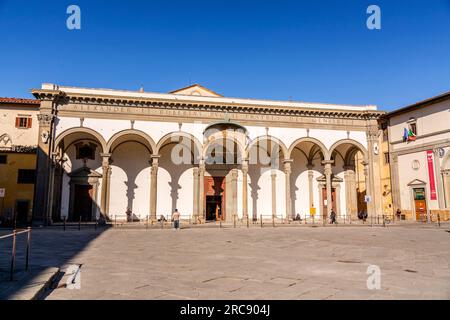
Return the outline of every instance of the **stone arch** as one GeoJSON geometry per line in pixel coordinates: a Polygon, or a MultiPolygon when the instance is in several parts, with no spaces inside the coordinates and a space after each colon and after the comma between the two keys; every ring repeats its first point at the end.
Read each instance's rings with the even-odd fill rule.
{"type": "MultiPolygon", "coordinates": [[[[161,149],[165,144],[168,140],[177,137],[182,137],[188,139],[193,142],[194,146],[197,150],[194,152],[191,151],[193,155],[201,156],[203,150],[203,146],[202,144],[196,137],[189,133],[181,131],[176,131],[178,132],[172,132],[165,135],[159,140],[155,148],[155,154],[159,154],[161,149]]],[[[199,160],[197,159],[193,158],[195,159],[193,160],[199,160]]]]}
{"type": "MultiPolygon", "coordinates": [[[[55,146],[59,146],[59,145],[64,139],[64,138],[70,136],[68,135],[84,133],[93,136],[100,144],[102,149],[102,153],[106,152],[107,148],[107,145],[105,140],[101,134],[94,130],[89,128],[83,127],[76,127],[65,130],[56,137],[55,142],[55,146]]],[[[67,146],[64,147],[67,148],[67,146]]]]}
{"type": "Polygon", "coordinates": [[[314,144],[318,146],[322,152],[324,159],[328,159],[329,157],[329,151],[321,141],[315,138],[309,137],[303,137],[294,141],[291,145],[288,150],[288,157],[290,160],[293,151],[297,145],[303,142],[309,142],[314,144]]]}
{"type": "Polygon", "coordinates": [[[151,153],[155,154],[156,149],[156,144],[152,138],[150,136],[143,132],[139,130],[133,129],[127,129],[119,132],[113,135],[109,140],[106,146],[105,151],[109,153],[112,151],[111,149],[115,141],[116,142],[120,138],[127,135],[138,136],[144,139],[145,145],[151,152],[151,153]]]}
{"type": "Polygon", "coordinates": [[[364,157],[364,160],[367,161],[368,159],[368,152],[366,148],[360,143],[357,141],[350,139],[343,139],[336,142],[330,147],[327,160],[329,160],[331,159],[331,155],[335,149],[341,145],[345,144],[349,144],[354,146],[358,148],[362,153],[364,157]]]}
{"type": "Polygon", "coordinates": [[[288,154],[289,153],[287,148],[285,144],[279,139],[273,136],[269,135],[265,135],[263,136],[259,136],[255,138],[252,142],[247,145],[245,152],[245,158],[248,159],[250,150],[258,143],[263,140],[268,140],[277,144],[280,146],[282,153],[283,151],[283,156],[285,159],[289,159],[288,154]]]}

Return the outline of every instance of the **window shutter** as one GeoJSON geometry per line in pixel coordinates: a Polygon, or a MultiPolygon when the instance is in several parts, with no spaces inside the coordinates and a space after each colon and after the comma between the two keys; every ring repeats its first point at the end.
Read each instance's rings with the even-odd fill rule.
{"type": "Polygon", "coordinates": [[[16,117],[15,126],[17,128],[19,128],[20,124],[20,117],[16,117]]]}
{"type": "Polygon", "coordinates": [[[29,119],[28,117],[27,128],[31,128],[32,126],[32,118],[30,117],[29,119]]]}

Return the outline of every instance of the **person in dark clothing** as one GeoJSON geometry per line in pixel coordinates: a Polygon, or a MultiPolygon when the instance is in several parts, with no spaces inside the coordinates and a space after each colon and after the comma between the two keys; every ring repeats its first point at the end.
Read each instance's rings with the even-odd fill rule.
{"type": "Polygon", "coordinates": [[[332,208],[330,215],[330,223],[332,224],[336,223],[336,214],[332,208]]]}

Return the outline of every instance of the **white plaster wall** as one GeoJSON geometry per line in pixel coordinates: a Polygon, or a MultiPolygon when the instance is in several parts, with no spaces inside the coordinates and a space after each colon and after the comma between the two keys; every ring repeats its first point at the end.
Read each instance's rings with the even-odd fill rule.
{"type": "Polygon", "coordinates": [[[68,217],[69,213],[70,190],[70,184],[69,186],[70,178],[64,170],[63,175],[62,184],[61,205],[61,210],[60,214],[61,218],[68,217]]]}
{"type": "Polygon", "coordinates": [[[398,168],[400,189],[401,208],[408,210],[413,210],[412,205],[412,200],[411,189],[407,184],[411,182],[416,179],[426,182],[427,203],[428,209],[435,210],[439,209],[438,200],[430,200],[430,186],[426,153],[426,151],[421,151],[423,152],[419,152],[398,156],[398,168]],[[419,170],[412,170],[412,163],[414,160],[418,160],[420,164],[419,170]]]}
{"type": "Polygon", "coordinates": [[[6,133],[11,137],[12,145],[23,146],[36,146],[38,143],[38,136],[39,124],[37,118],[38,113],[37,109],[31,108],[25,108],[5,107],[3,104],[0,111],[0,136],[6,133]],[[22,116],[31,117],[32,121],[31,124],[31,128],[24,129],[16,128],[15,125],[17,116],[22,116]]]}
{"type": "Polygon", "coordinates": [[[112,156],[113,162],[111,166],[110,197],[110,208],[109,206],[110,215],[124,215],[129,206],[136,218],[144,219],[149,215],[150,195],[150,164],[149,166],[150,155],[147,149],[141,144],[134,142],[127,142],[120,145],[113,151],[112,156]]]}
{"type": "Polygon", "coordinates": [[[91,128],[99,133],[104,137],[105,141],[107,141],[115,134],[119,132],[127,129],[131,129],[131,122],[128,120],[120,120],[104,119],[98,120],[100,119],[85,118],[84,120],[83,127],[91,128]]]}
{"type": "Polygon", "coordinates": [[[408,142],[410,143],[403,142],[393,145],[394,150],[395,150],[407,147],[414,147],[431,143],[434,141],[450,138],[450,133],[445,133],[437,135],[436,133],[442,131],[449,129],[450,117],[450,101],[449,100],[432,105],[424,107],[391,117],[389,131],[389,140],[390,142],[402,140],[404,128],[408,129],[407,121],[414,117],[417,121],[417,132],[418,136],[435,133],[436,135],[422,139],[418,139],[414,142],[408,142]]]}
{"type": "MultiPolygon", "coordinates": [[[[80,120],[79,118],[71,117],[58,117],[55,128],[55,135],[56,137],[63,132],[68,129],[81,126],[80,125],[80,120]]],[[[104,120],[100,120],[98,121],[102,121],[104,120]]]]}

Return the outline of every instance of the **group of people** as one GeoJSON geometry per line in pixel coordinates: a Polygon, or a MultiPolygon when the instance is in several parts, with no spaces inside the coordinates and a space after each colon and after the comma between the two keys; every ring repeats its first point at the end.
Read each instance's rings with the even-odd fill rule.
{"type": "MultiPolygon", "coordinates": [[[[174,229],[176,230],[180,229],[180,214],[177,208],[175,210],[172,214],[172,220],[174,229]]],[[[129,209],[128,207],[126,212],[128,221],[133,221],[132,218],[132,212],[130,208],[129,209]]],[[[163,223],[167,220],[163,214],[161,214],[160,218],[157,220],[162,223],[163,223]]]]}

